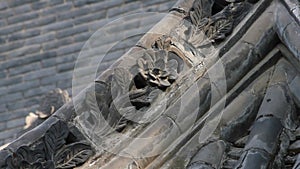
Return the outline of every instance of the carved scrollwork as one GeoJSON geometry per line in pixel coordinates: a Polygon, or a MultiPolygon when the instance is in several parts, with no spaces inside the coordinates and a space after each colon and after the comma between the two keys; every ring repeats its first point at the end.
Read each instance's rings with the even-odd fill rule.
{"type": "Polygon", "coordinates": [[[19,147],[16,151],[11,153],[11,155],[7,157],[6,162],[8,169],[41,169],[68,168],[72,168],[77,166],[85,162],[93,153],[91,146],[83,142],[77,140],[71,143],[67,140],[70,133],[67,124],[60,121],[55,124],[49,128],[49,129],[45,134],[39,141],[28,146],[26,145],[19,147]]]}

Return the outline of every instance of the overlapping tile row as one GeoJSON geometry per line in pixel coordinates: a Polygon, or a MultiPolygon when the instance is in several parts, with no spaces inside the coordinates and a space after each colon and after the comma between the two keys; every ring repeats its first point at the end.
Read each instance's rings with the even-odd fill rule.
{"type": "MultiPolygon", "coordinates": [[[[299,146],[298,141],[299,137],[298,134],[299,118],[297,101],[293,96],[291,85],[299,76],[299,71],[296,70],[291,63],[284,59],[280,59],[276,64],[266,71],[259,77],[243,92],[226,107],[224,111],[222,124],[220,126],[220,131],[198,150],[189,161],[187,168],[199,168],[203,167],[210,168],[264,168],[296,168],[300,166],[297,160],[299,146]],[[262,90],[257,89],[260,87],[262,90]],[[220,152],[217,154],[214,152],[220,152]]],[[[181,151],[186,154],[185,150],[194,146],[188,144],[181,151]]],[[[167,162],[170,164],[175,163],[176,157],[173,161],[167,162]]],[[[180,153],[178,153],[178,158],[184,158],[185,156],[180,157],[180,153]]]]}
{"type": "MultiPolygon", "coordinates": [[[[203,92],[204,99],[201,100],[200,106],[200,110],[197,109],[197,93],[193,92],[193,87],[189,88],[177,100],[176,93],[173,97],[169,97],[173,90],[178,92],[177,87],[170,85],[170,92],[166,90],[165,98],[168,98],[167,106],[166,110],[159,119],[153,122],[143,131],[138,136],[139,138],[159,134],[165,132],[170,134],[164,135],[162,140],[153,140],[144,144],[139,143],[139,140],[122,140],[119,138],[116,140],[121,140],[117,145],[109,144],[110,150],[116,148],[118,152],[134,157],[136,153],[145,154],[149,153],[154,155],[153,157],[146,158],[129,158],[111,155],[100,155],[101,158],[106,158],[110,161],[103,165],[104,168],[121,168],[128,165],[132,167],[137,166],[144,169],[151,161],[155,160],[155,154],[159,150],[164,149],[177,137],[178,137],[194,124],[190,122],[196,111],[196,117],[201,117],[208,109],[210,105],[206,98],[210,98],[212,94],[210,90],[208,74],[205,69],[197,68],[200,70],[195,69],[198,65],[202,64],[205,59],[210,60],[206,66],[208,67],[214,64],[214,56],[203,58],[196,56],[185,54],[185,52],[190,52],[181,49],[188,49],[196,53],[196,49],[185,47],[181,48],[179,38],[187,39],[185,36],[177,35],[177,39],[168,38],[168,35],[158,38],[159,42],[163,41],[163,45],[159,45],[155,37],[150,34],[150,35],[143,38],[138,44],[138,46],[142,46],[143,48],[154,47],[160,50],[166,50],[174,53],[181,59],[183,59],[186,65],[182,67],[192,67],[193,72],[188,70],[179,74],[179,78],[175,82],[175,84],[179,84],[185,87],[185,85],[192,86],[192,85],[188,83],[189,78],[185,76],[189,75],[195,79],[193,76],[200,77],[200,79],[196,81],[199,92],[203,92]],[[177,111],[181,103],[181,99],[186,100],[186,108],[183,112],[177,111]],[[154,40],[155,44],[150,44],[152,38],[154,40]],[[169,129],[164,130],[164,126],[169,126],[169,129]],[[150,41],[147,37],[151,37],[150,41]],[[168,104],[169,101],[173,104],[168,104]]],[[[234,86],[245,73],[259,61],[258,55],[266,53],[269,49],[263,50],[257,46],[257,51],[251,50],[252,46],[241,42],[240,46],[245,46],[246,50],[241,49],[241,55],[246,57],[237,57],[240,56],[235,54],[236,58],[230,58],[230,54],[227,55],[224,60],[228,73],[230,73],[230,69],[234,69],[236,65],[231,63],[236,62],[246,62],[249,58],[249,62],[253,62],[253,64],[246,64],[236,68],[241,71],[241,74],[232,78],[228,83],[229,89],[234,86]],[[256,52],[261,52],[258,54],[256,52]]],[[[102,147],[102,140],[97,138],[97,134],[93,133],[96,129],[91,129],[92,125],[89,125],[88,121],[83,119],[79,119],[79,123],[83,129],[83,132],[88,132],[87,136],[92,140],[97,147],[102,147]],[[85,125],[90,127],[84,127],[85,125]]],[[[269,29],[261,39],[257,39],[256,43],[260,43],[261,47],[267,44],[272,48],[277,42],[275,36],[266,36],[273,33],[275,34],[274,30],[269,29]]],[[[132,65],[128,64],[125,59],[116,64],[117,66],[130,68],[132,65]]],[[[174,28],[178,30],[191,26],[182,22],[179,27],[174,28]]],[[[113,69],[107,72],[107,76],[103,75],[106,79],[114,71],[113,69]]],[[[128,131],[125,128],[125,133],[134,135],[134,132],[128,131]]],[[[106,142],[105,145],[117,138],[112,137],[112,139],[106,142]]],[[[108,81],[100,77],[97,81],[108,81]]],[[[127,60],[135,60],[129,55],[127,60]]],[[[93,112],[90,116],[97,117],[93,112]]],[[[137,60],[141,56],[134,56],[137,60]]],[[[222,97],[222,93],[219,93],[219,97],[222,97]]],[[[150,106],[156,106],[155,103],[150,106]]],[[[154,107],[159,110],[161,108],[154,107]]],[[[92,120],[96,118],[88,118],[92,120]]],[[[146,113],[148,114],[152,112],[151,111],[146,113]]],[[[103,126],[98,129],[99,131],[103,126]]],[[[236,52],[234,49],[232,52],[236,52]]],[[[132,51],[133,56],[134,51],[132,51]]]]}
{"type": "MultiPolygon", "coordinates": [[[[151,169],[158,168],[187,169],[204,168],[212,169],[223,168],[296,168],[300,165],[298,157],[299,123],[298,119],[299,99],[299,61],[293,50],[296,44],[291,40],[289,44],[283,40],[278,28],[277,19],[273,19],[278,7],[282,2],[265,0],[244,2],[234,1],[223,4],[219,1],[195,1],[190,0],[178,2],[166,17],[161,21],[132,48],[76,97],[73,102],[65,105],[50,118],[68,122],[68,128],[75,127],[74,133],[82,134],[97,154],[84,164],[81,168],[144,168],[151,169]],[[219,9],[212,8],[217,4],[219,9]]],[[[2,153],[10,158],[9,148],[16,152],[22,142],[18,140],[2,153]]],[[[24,139],[35,132],[33,130],[23,136],[24,139]]],[[[60,164],[54,159],[51,164],[60,164]]],[[[59,153],[53,152],[54,158],[59,153]]]]}
{"type": "MultiPolygon", "coordinates": [[[[248,109],[239,109],[240,113],[240,118],[235,121],[231,121],[230,125],[224,128],[223,131],[229,130],[236,131],[241,131],[234,134],[235,138],[221,136],[223,140],[219,140],[215,141],[213,139],[208,143],[201,148],[191,160],[187,168],[197,168],[206,166],[212,168],[267,168],[268,166],[274,168],[284,168],[279,165],[284,165],[284,160],[280,159],[280,155],[274,154],[274,147],[276,151],[278,145],[279,139],[283,142],[282,144],[283,146],[280,152],[285,152],[289,141],[286,137],[286,133],[281,134],[282,128],[281,123],[269,117],[266,117],[266,121],[262,122],[259,120],[254,123],[251,129],[249,127],[253,122],[257,112],[257,109],[252,111],[248,109]],[[269,165],[273,162],[270,162],[270,156],[275,157],[276,155],[277,164],[269,165]],[[246,135],[248,130],[251,130],[250,136],[246,135]],[[215,155],[216,149],[220,150],[221,152],[215,155]],[[263,137],[263,135],[273,136],[272,135],[276,138],[268,137],[263,137]],[[268,154],[269,149],[273,151],[272,154],[268,154]],[[251,115],[253,119],[249,118],[249,113],[251,115]],[[277,125],[273,126],[275,122],[277,125]],[[273,125],[269,124],[273,122],[273,125]],[[279,128],[279,131],[275,131],[279,128]]],[[[233,110],[237,110],[236,107],[240,107],[236,104],[239,103],[243,97],[238,97],[232,104],[235,108],[233,110]]],[[[233,106],[229,105],[225,110],[224,116],[226,116],[227,110],[231,110],[233,106]]],[[[255,106],[260,105],[260,102],[256,102],[255,106]]],[[[271,75],[269,70],[267,77],[271,75]]],[[[266,78],[266,75],[262,76],[266,78]]],[[[244,96],[244,93],[240,94],[244,96]]],[[[250,106],[253,106],[251,103],[250,106]]]]}

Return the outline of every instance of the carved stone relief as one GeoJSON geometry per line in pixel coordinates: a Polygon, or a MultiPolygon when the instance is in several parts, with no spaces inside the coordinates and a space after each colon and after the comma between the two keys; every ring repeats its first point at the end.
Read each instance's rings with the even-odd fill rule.
{"type": "Polygon", "coordinates": [[[89,157],[93,155],[93,151],[90,145],[82,140],[77,140],[78,136],[75,136],[70,132],[66,123],[61,121],[56,122],[58,123],[53,124],[41,138],[36,142],[29,145],[24,145],[18,148],[14,151],[7,157],[6,162],[7,168],[12,169],[27,169],[31,168],[38,169],[44,169],[67,168],[73,168],[85,162],[89,157]]]}
{"type": "MultiPolygon", "coordinates": [[[[118,66],[112,68],[104,79],[97,81],[82,95],[83,99],[77,105],[79,113],[73,121],[76,126],[86,137],[97,149],[98,156],[94,156],[93,167],[114,168],[186,168],[190,169],[203,168],[213,169],[220,168],[292,168],[296,169],[300,165],[299,146],[299,127],[298,110],[295,89],[298,83],[295,79],[299,74],[297,69],[289,59],[287,49],[280,44],[272,22],[263,23],[264,29],[258,31],[251,27],[241,39],[235,39],[233,47],[220,57],[226,74],[226,85],[227,93],[219,93],[217,100],[210,102],[212,95],[212,86],[217,84],[219,79],[211,82],[207,70],[200,66],[205,57],[201,52],[203,46],[206,42],[221,47],[226,38],[232,33],[237,25],[255,4],[249,3],[251,1],[229,0],[219,12],[213,11],[214,0],[200,0],[194,2],[193,7],[187,12],[179,12],[186,14],[181,25],[171,30],[181,29],[185,26],[185,37],[175,39],[183,34],[172,36],[164,35],[154,39],[151,47],[142,49],[141,54],[135,58],[129,58],[135,63],[129,69],[118,66]],[[151,112],[155,103],[163,101],[162,97],[172,100],[166,109],[149,125],[140,125],[151,112]],[[216,118],[208,113],[219,113],[220,102],[226,100],[223,115],[212,134],[203,143],[200,136],[203,129],[209,128],[216,118]],[[127,136],[140,137],[163,133],[160,139],[143,144],[128,139],[124,140],[110,132],[111,129],[127,136]],[[124,150],[130,157],[124,157],[109,153],[97,144],[107,144],[109,148],[124,150]],[[134,157],[131,152],[141,152],[145,154],[161,148],[164,152],[148,157],[134,157]],[[184,111],[177,111],[182,99],[186,103],[184,111]],[[109,137],[102,139],[97,139],[103,130],[109,137]],[[105,127],[101,118],[108,123],[110,127],[107,132],[105,127]],[[196,91],[191,87],[191,83],[199,87],[196,91]],[[197,94],[202,95],[200,100],[195,99],[197,94]],[[186,21],[192,24],[188,26],[184,25],[186,21]],[[175,93],[180,88],[183,93],[175,93]],[[191,125],[189,117],[195,121],[191,125]],[[184,39],[190,44],[183,44],[184,39]],[[202,35],[207,37],[205,43],[202,35]],[[165,146],[159,147],[160,142],[165,146]],[[294,89],[290,90],[293,83],[294,89]],[[191,77],[191,81],[185,80],[191,77]]],[[[41,139],[31,145],[24,145],[11,152],[6,162],[9,168],[72,168],[85,162],[93,153],[92,148],[81,139],[77,138],[64,122],[60,121],[48,129],[41,139]]],[[[252,25],[262,24],[260,19],[252,25]]]]}
{"type": "Polygon", "coordinates": [[[200,0],[198,1],[194,1],[193,7],[191,8],[187,17],[186,16],[187,24],[186,24],[188,29],[184,32],[187,41],[188,42],[197,48],[204,48],[211,43],[215,44],[223,41],[233,30],[237,25],[245,16],[249,11],[253,5],[245,1],[237,2],[235,1],[230,3],[226,6],[220,11],[213,15],[212,9],[215,2],[212,0],[207,1],[205,0],[200,0]]]}
{"type": "Polygon", "coordinates": [[[109,109],[109,113],[108,118],[109,123],[119,131],[126,126],[129,118],[132,121],[138,121],[142,119],[143,112],[147,110],[155,100],[159,94],[165,91],[174,83],[178,76],[183,66],[178,64],[177,60],[170,58],[168,52],[164,50],[158,50],[156,51],[151,49],[145,51],[142,57],[138,59],[136,65],[129,71],[125,69],[121,68],[116,68],[113,75],[111,85],[112,83],[112,97],[114,98],[111,105],[109,109]]]}

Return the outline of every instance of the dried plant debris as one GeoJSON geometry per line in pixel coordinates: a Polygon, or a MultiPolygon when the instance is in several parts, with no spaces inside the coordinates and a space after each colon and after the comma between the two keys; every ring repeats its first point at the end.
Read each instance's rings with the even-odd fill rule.
{"type": "Polygon", "coordinates": [[[48,92],[42,99],[37,110],[33,113],[34,112],[30,112],[25,121],[26,121],[26,126],[24,126],[24,129],[26,129],[19,134],[19,135],[37,126],[43,122],[63,105],[71,100],[67,91],[58,88],[48,92]]]}

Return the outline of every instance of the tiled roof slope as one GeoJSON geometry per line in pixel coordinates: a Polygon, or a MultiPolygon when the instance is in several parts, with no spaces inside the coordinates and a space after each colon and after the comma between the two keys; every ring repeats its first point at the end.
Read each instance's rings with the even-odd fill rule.
{"type": "MultiPolygon", "coordinates": [[[[145,1],[129,0],[8,0],[0,2],[0,145],[7,142],[19,131],[23,128],[25,121],[25,117],[30,111],[34,111],[37,107],[42,95],[53,89],[58,88],[67,89],[71,95],[72,73],[76,59],[83,45],[94,32],[106,24],[122,16],[133,13],[140,12],[166,12],[177,1],[159,0],[149,0],[145,1]]],[[[135,18],[123,27],[114,30],[115,32],[132,31],[151,28],[158,20],[147,16],[142,18],[135,18]]],[[[136,42],[140,38],[134,38],[119,45],[114,51],[109,54],[110,59],[103,63],[104,68],[110,64],[136,42]]],[[[111,39],[105,39],[107,43],[112,42],[114,35],[111,39]]]]}

